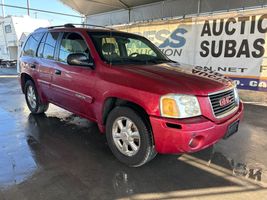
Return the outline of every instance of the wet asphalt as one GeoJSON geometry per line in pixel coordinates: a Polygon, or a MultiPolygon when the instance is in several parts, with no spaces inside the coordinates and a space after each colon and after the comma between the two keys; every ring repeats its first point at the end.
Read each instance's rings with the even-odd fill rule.
{"type": "Polygon", "coordinates": [[[52,105],[46,114],[37,116],[30,114],[19,86],[17,78],[0,77],[0,200],[13,200],[75,199],[79,200],[88,199],[236,199],[267,199],[266,187],[267,183],[267,125],[266,121],[267,113],[267,107],[248,104],[245,104],[245,116],[238,132],[227,140],[223,140],[212,147],[197,153],[188,155],[159,155],[146,165],[139,168],[130,168],[117,161],[109,149],[104,135],[99,134],[96,124],[78,117],[71,113],[52,105]]]}

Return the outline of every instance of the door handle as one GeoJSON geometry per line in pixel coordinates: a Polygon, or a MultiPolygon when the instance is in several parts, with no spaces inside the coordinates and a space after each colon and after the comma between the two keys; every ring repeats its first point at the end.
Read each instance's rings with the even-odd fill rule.
{"type": "Polygon", "coordinates": [[[61,75],[61,71],[56,69],[55,72],[56,75],[61,75]]]}
{"type": "Polygon", "coordinates": [[[30,68],[35,69],[36,68],[36,64],[30,64],[30,68]]]}

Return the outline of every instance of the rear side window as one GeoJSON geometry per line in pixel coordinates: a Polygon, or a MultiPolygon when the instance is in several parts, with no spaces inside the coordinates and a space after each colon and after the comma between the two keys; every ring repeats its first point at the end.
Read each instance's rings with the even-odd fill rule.
{"type": "Polygon", "coordinates": [[[30,56],[34,57],[36,54],[37,48],[40,41],[44,34],[45,33],[35,33],[31,35],[30,35],[24,47],[22,54],[24,56],[30,56]]]}
{"type": "Polygon", "coordinates": [[[87,56],[89,56],[89,50],[86,43],[82,37],[82,36],[76,33],[65,33],[63,36],[60,46],[59,59],[59,61],[63,62],[67,62],[67,58],[69,54],[74,53],[82,53],[86,55],[87,56]]]}
{"type": "Polygon", "coordinates": [[[54,59],[54,55],[56,46],[56,44],[59,34],[58,32],[48,32],[47,35],[46,40],[44,44],[43,54],[43,58],[52,59],[54,59]]]}

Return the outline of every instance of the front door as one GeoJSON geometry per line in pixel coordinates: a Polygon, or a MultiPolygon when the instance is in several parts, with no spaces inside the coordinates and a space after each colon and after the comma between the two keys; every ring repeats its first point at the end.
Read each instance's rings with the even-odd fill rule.
{"type": "Polygon", "coordinates": [[[53,91],[53,99],[55,103],[71,111],[81,115],[85,115],[90,118],[94,120],[94,115],[92,107],[94,100],[95,70],[89,67],[77,66],[67,64],[67,58],[69,54],[74,53],[82,53],[89,57],[89,49],[83,37],[78,33],[64,33],[61,41],[59,46],[57,67],[54,70],[51,87],[53,91]]]}

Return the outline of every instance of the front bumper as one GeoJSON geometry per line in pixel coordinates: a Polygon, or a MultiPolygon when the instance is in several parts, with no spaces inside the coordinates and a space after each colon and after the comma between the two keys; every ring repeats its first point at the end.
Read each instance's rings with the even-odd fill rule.
{"type": "Polygon", "coordinates": [[[227,131],[230,124],[242,119],[243,115],[243,104],[244,103],[240,102],[239,107],[235,114],[231,115],[231,117],[226,119],[219,122],[214,122],[202,116],[193,118],[180,120],[174,119],[162,118],[158,117],[150,116],[150,120],[153,132],[154,138],[155,148],[158,153],[167,154],[186,153],[199,151],[212,145],[222,138],[223,138],[227,131]],[[195,145],[192,145],[193,138],[196,142],[195,145]]]}

